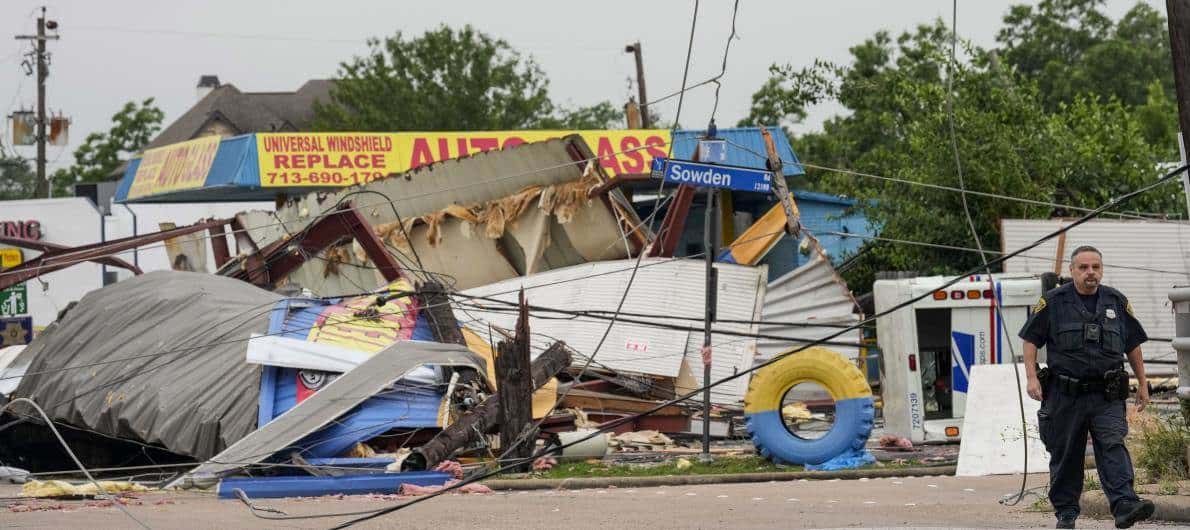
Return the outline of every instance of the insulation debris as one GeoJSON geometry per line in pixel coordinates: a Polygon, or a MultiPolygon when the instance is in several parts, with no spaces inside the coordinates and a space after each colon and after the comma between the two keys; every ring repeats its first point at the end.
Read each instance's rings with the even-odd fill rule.
{"type": "MultiPolygon", "coordinates": [[[[24,484],[20,493],[20,497],[43,498],[93,496],[101,493],[95,484],[89,482],[77,485],[61,480],[32,480],[24,484]]],[[[98,483],[103,489],[102,493],[111,494],[149,491],[146,487],[131,482],[117,481],[99,481],[98,483]]]]}

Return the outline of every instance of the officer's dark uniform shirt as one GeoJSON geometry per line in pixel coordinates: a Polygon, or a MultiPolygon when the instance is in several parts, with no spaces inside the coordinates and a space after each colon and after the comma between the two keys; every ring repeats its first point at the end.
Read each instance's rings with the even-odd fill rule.
{"type": "Polygon", "coordinates": [[[1147,341],[1148,337],[1139,321],[1135,318],[1131,305],[1123,294],[1113,288],[1101,285],[1093,296],[1078,294],[1072,282],[1046,292],[1031,312],[1029,318],[1019,336],[1039,347],[1046,346],[1048,365],[1056,372],[1079,378],[1100,378],[1105,371],[1116,368],[1124,359],[1125,354],[1147,341]],[[1102,341],[1098,344],[1086,344],[1084,324],[1100,324],[1102,341]],[[1123,346],[1120,353],[1109,352],[1108,343],[1123,346]]]}

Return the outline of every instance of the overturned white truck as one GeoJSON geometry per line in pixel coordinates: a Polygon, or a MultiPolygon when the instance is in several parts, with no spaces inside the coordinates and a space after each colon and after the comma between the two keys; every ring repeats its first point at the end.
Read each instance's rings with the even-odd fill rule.
{"type": "Polygon", "coordinates": [[[917,443],[935,441],[956,441],[960,439],[971,367],[978,364],[1007,364],[1021,356],[1023,344],[1017,334],[1030,314],[1031,308],[1045,290],[1056,285],[1057,278],[1049,274],[1043,279],[1031,274],[972,275],[944,290],[940,287],[952,278],[940,276],[875,281],[873,291],[875,310],[880,313],[924,294],[930,295],[908,307],[877,319],[878,344],[883,356],[882,394],[885,431],[917,443]]]}

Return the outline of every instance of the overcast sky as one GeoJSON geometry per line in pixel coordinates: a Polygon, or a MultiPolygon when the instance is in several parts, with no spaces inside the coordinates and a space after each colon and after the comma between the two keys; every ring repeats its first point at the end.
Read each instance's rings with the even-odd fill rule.
{"type": "MultiPolygon", "coordinates": [[[[54,0],[46,1],[4,0],[0,9],[0,97],[6,116],[14,110],[35,108],[36,83],[20,66],[29,42],[13,40],[9,35],[35,33],[38,8],[46,4],[49,18],[58,21],[61,40],[49,42],[53,62],[46,92],[49,109],[71,117],[70,146],[48,148],[52,168],[71,164],[73,150],[90,132],[107,130],[112,115],[127,101],[154,97],[170,123],[195,102],[198,76],[211,73],[245,91],[295,91],[306,79],[334,77],[340,62],[366,51],[365,38],[401,32],[413,36],[440,25],[470,25],[509,42],[515,49],[532,56],[549,76],[552,99],[567,105],[589,105],[607,99],[621,105],[629,94],[627,78],[634,75],[632,56],[623,52],[624,44],[641,41],[650,100],[675,91],[680,87],[693,7],[692,1],[503,2],[438,0],[419,2],[356,0],[350,2],[210,0],[201,2],[54,0]]],[[[737,22],[738,39],[732,44],[721,91],[717,123],[727,127],[747,115],[751,94],[765,81],[772,63],[808,65],[818,58],[844,62],[849,48],[880,29],[898,31],[951,14],[950,0],[790,2],[741,0],[737,22]]],[[[700,6],[689,76],[690,85],[718,74],[730,28],[732,1],[706,0],[700,6]]],[[[983,46],[992,44],[1003,13],[1013,2],[963,0],[958,3],[959,35],[983,46]]],[[[701,128],[709,119],[714,100],[712,85],[687,93],[680,122],[701,128]]],[[[839,108],[824,104],[797,131],[813,130],[839,108]]],[[[1109,0],[1107,10],[1117,18],[1137,2],[1133,0],[1109,0]]],[[[671,120],[676,113],[677,97],[660,105],[660,111],[671,120]]],[[[11,138],[5,118],[1,143],[9,149],[11,138]]],[[[24,157],[34,157],[34,148],[17,148],[24,157]]],[[[1164,11],[1164,2],[1149,1],[1159,10],[1164,11]]]]}

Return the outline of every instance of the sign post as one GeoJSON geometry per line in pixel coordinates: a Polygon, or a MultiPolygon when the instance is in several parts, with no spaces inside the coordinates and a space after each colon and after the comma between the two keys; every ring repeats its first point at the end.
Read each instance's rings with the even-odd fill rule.
{"type": "Polygon", "coordinates": [[[700,458],[705,461],[710,460],[710,394],[712,355],[712,324],[716,318],[717,292],[717,275],[713,265],[716,254],[711,236],[715,206],[716,189],[766,193],[776,192],[785,205],[789,233],[796,235],[799,227],[796,210],[784,181],[776,175],[781,175],[781,163],[772,146],[771,138],[767,138],[770,146],[770,158],[767,162],[770,170],[701,162],[702,155],[721,161],[726,159],[724,141],[711,137],[702,139],[693,161],[655,158],[651,166],[652,177],[665,180],[671,184],[706,187],[706,207],[703,238],[706,270],[704,336],[701,353],[703,364],[703,396],[702,451],[700,458]]]}

